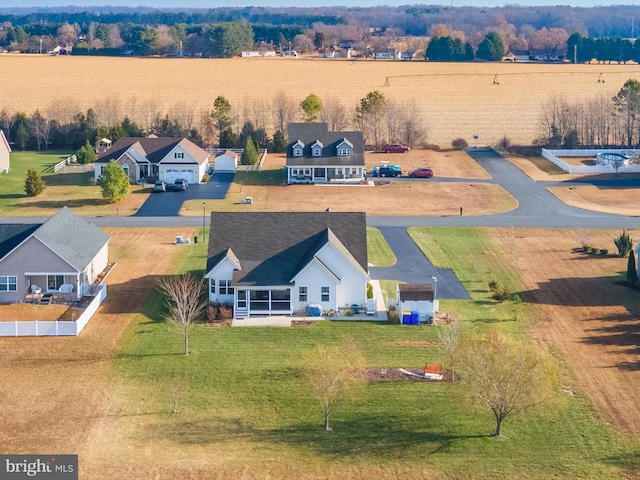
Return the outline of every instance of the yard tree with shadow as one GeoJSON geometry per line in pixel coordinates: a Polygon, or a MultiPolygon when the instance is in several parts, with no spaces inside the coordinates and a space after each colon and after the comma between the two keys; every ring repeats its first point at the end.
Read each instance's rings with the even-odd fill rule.
{"type": "Polygon", "coordinates": [[[541,352],[532,347],[516,342],[493,330],[486,336],[471,340],[465,344],[463,359],[460,366],[463,382],[467,389],[468,396],[475,408],[491,411],[495,419],[495,429],[491,436],[501,438],[503,422],[509,417],[539,405],[550,396],[550,379],[554,377],[541,352]]]}
{"type": "Polygon", "coordinates": [[[323,430],[327,432],[332,431],[330,424],[330,417],[336,404],[346,398],[354,398],[361,392],[365,385],[364,369],[365,363],[362,353],[351,336],[346,336],[340,345],[319,345],[303,353],[302,362],[304,374],[310,388],[310,392],[322,408],[324,415],[324,423],[323,430]]]}

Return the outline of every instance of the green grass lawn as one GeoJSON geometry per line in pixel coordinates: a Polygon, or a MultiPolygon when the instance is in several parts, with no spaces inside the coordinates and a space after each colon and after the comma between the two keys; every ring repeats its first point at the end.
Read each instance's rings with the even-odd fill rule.
{"type": "Polygon", "coordinates": [[[367,239],[368,259],[371,264],[378,267],[386,267],[394,265],[397,261],[395,255],[378,229],[371,227],[367,227],[367,239]]]}
{"type": "Polygon", "coordinates": [[[24,183],[28,169],[33,169],[39,172],[44,179],[54,175],[53,166],[71,154],[68,152],[12,152],[10,159],[10,173],[2,175],[2,192],[0,192],[0,215],[7,215],[21,203],[26,196],[24,189],[24,183]]]}
{"type": "Polygon", "coordinates": [[[0,194],[0,215],[9,216],[51,216],[64,206],[71,208],[78,214],[83,216],[130,215],[134,214],[147,197],[151,189],[135,185],[131,185],[131,195],[126,199],[115,204],[108,204],[102,197],[100,187],[94,185],[94,174],[92,166],[76,166],[55,173],[53,168],[55,164],[74,152],[12,152],[10,173],[2,176],[2,190],[0,194]],[[24,182],[29,169],[37,170],[46,184],[45,192],[35,197],[27,197],[24,191],[24,182]]]}
{"type": "MultiPolygon", "coordinates": [[[[362,349],[370,368],[420,367],[427,361],[441,360],[434,346],[438,327],[410,327],[370,322],[322,322],[311,326],[288,328],[214,328],[198,325],[191,338],[192,355],[181,355],[182,341],[163,321],[162,301],[156,293],[124,336],[122,352],[115,364],[113,381],[128,388],[130,404],[145,408],[137,434],[151,450],[156,443],[163,445],[158,455],[189,455],[190,449],[210,448],[218,453],[207,461],[210,469],[230,463],[245,467],[249,476],[263,474],[265,466],[276,464],[293,478],[301,471],[325,475],[333,470],[350,469],[355,478],[369,478],[372,470],[387,472],[392,479],[401,469],[403,478],[432,478],[423,472],[437,472],[447,478],[521,478],[525,479],[572,478],[616,478],[628,467],[639,467],[638,444],[598,422],[585,397],[563,393],[560,389],[538,410],[511,417],[505,423],[503,441],[490,438],[494,423],[489,412],[479,413],[469,407],[461,383],[420,383],[407,380],[369,383],[360,399],[342,402],[332,415],[333,433],[322,433],[322,412],[310,397],[299,359],[304,351],[318,344],[340,342],[345,335],[352,335],[362,349]],[[172,402],[165,385],[168,378],[181,378],[180,415],[168,415],[172,402]]],[[[466,327],[482,331],[506,323],[502,309],[489,306],[479,280],[474,275],[463,279],[466,285],[475,286],[474,301],[445,303],[457,309],[466,327]]],[[[189,250],[189,258],[176,265],[176,272],[203,270],[206,246],[199,244],[189,250]]],[[[448,247],[431,260],[457,270],[460,261],[448,247]]],[[[444,239],[461,232],[439,233],[442,228],[417,231],[422,240],[444,239]]],[[[481,232],[469,228],[464,239],[476,248],[488,241],[481,232]]],[[[510,278],[497,263],[491,267],[497,278],[506,281],[510,278]]],[[[520,323],[505,330],[522,331],[526,326],[520,323]]],[[[486,265],[476,262],[477,277],[486,265]]]]}

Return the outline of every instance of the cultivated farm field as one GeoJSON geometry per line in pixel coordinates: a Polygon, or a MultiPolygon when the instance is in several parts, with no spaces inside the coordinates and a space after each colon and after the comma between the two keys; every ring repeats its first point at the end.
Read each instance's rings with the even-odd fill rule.
{"type": "Polygon", "coordinates": [[[305,58],[201,59],[152,58],[58,57],[0,54],[0,82],[10,94],[0,97],[0,108],[10,112],[63,111],[73,107],[83,111],[92,106],[104,118],[111,118],[116,110],[121,111],[146,126],[158,112],[182,112],[198,118],[199,112],[210,112],[215,97],[222,95],[229,99],[236,112],[253,120],[263,119],[270,125],[273,100],[281,93],[298,103],[311,92],[326,100],[335,99],[354,109],[359,99],[374,90],[380,90],[388,99],[415,107],[428,126],[430,142],[446,147],[455,138],[461,137],[474,144],[473,135],[479,135],[478,145],[495,145],[505,135],[514,143],[529,144],[537,137],[540,112],[545,102],[555,95],[574,101],[602,96],[609,99],[617,93],[627,79],[640,76],[639,65],[602,65],[474,63],[469,64],[305,58]]]}

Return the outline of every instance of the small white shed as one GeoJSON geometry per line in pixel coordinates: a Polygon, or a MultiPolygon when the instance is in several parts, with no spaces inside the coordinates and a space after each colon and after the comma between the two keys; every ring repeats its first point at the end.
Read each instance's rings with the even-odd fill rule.
{"type": "Polygon", "coordinates": [[[230,150],[226,150],[225,152],[220,154],[215,157],[214,162],[214,169],[216,173],[235,173],[237,168],[239,154],[230,150]]]}
{"type": "Polygon", "coordinates": [[[398,284],[396,293],[397,303],[397,310],[402,319],[403,312],[418,312],[419,321],[426,323],[435,316],[435,314],[439,309],[439,301],[435,299],[434,284],[398,284]]]}

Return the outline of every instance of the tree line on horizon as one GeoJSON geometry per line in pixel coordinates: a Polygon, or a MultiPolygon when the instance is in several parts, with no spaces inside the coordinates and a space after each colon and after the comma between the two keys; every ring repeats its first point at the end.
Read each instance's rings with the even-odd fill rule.
{"type": "Polygon", "coordinates": [[[242,49],[294,49],[305,53],[348,44],[365,57],[386,48],[429,51],[426,56],[432,60],[449,61],[468,61],[474,58],[493,60],[499,55],[487,43],[489,33],[499,36],[502,43],[502,54],[518,51],[530,51],[532,55],[555,57],[566,55],[573,59],[574,45],[578,44],[579,61],[588,61],[591,44],[597,44],[593,58],[604,61],[627,57],[628,46],[636,36],[634,21],[630,21],[640,9],[632,6],[577,8],[559,6],[538,8],[511,6],[490,8],[427,6],[353,8],[327,7],[318,9],[253,7],[173,11],[108,7],[70,11],[62,9],[40,9],[36,12],[13,13],[8,9],[0,9],[0,47],[10,51],[44,53],[59,45],[74,45],[74,54],[117,55],[128,50],[137,55],[165,55],[172,52],[192,56],[198,55],[220,57],[239,55],[242,49]],[[569,37],[577,41],[568,44],[569,37]]]}

